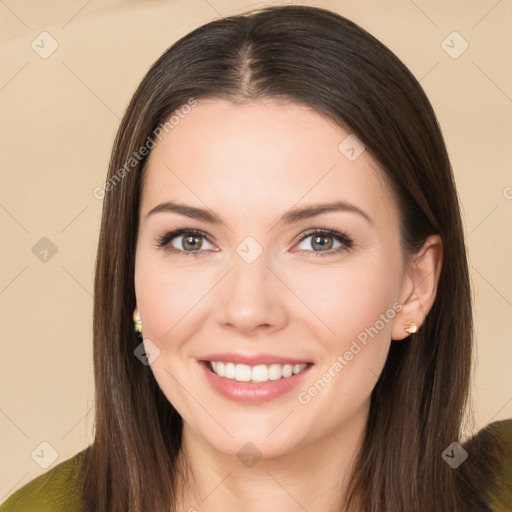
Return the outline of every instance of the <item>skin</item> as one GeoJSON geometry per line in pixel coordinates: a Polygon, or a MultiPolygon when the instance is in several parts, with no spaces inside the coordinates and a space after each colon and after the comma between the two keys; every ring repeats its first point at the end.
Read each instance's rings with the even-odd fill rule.
{"type": "Polygon", "coordinates": [[[441,241],[432,235],[414,259],[408,260],[400,249],[399,214],[386,180],[367,150],[352,162],[337,148],[349,133],[308,107],[268,100],[239,105],[217,99],[203,100],[153,148],[148,161],[141,202],[135,273],[137,312],[142,320],[144,338],[152,341],[161,352],[150,367],[162,391],[184,419],[182,455],[190,468],[190,475],[180,484],[185,494],[179,510],[218,511],[242,509],[249,511],[341,510],[347,479],[367,421],[371,393],[382,370],[391,342],[408,336],[403,327],[412,318],[419,327],[434,302],[441,262],[441,241]],[[212,352],[265,353],[305,359],[315,364],[301,387],[261,405],[237,404],[212,390],[196,361],[212,352]],[[401,307],[368,342],[307,405],[298,401],[298,393],[307,389],[325,373],[364,329],[374,325],[395,303],[401,307]],[[288,209],[337,200],[349,201],[367,214],[371,222],[353,211],[329,212],[285,226],[277,221],[288,209]],[[209,210],[219,215],[225,224],[215,225],[172,212],[149,213],[156,205],[171,200],[209,210]],[[171,243],[183,253],[174,254],[156,244],[159,237],[177,228],[200,229],[207,237],[196,240],[199,256],[182,254],[192,251],[181,235],[171,243]],[[343,244],[328,236],[326,250],[313,243],[316,235],[302,239],[306,231],[323,228],[345,233],[354,241],[352,247],[334,253],[343,244]],[[235,250],[247,236],[252,236],[264,251],[253,263],[247,263],[235,250]],[[252,467],[246,467],[235,454],[250,441],[263,457],[252,467]]]}

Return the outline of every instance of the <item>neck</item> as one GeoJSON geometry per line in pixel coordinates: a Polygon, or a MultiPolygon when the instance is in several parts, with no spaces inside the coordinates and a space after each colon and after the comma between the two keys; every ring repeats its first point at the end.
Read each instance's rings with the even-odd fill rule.
{"type": "Polygon", "coordinates": [[[187,467],[187,475],[177,483],[183,494],[177,511],[222,512],[229,510],[242,510],[246,512],[269,510],[276,512],[305,511],[326,512],[343,511],[347,487],[363,436],[368,415],[368,403],[347,422],[328,435],[278,457],[260,459],[253,466],[245,465],[239,458],[217,451],[184,422],[181,455],[187,467]]]}

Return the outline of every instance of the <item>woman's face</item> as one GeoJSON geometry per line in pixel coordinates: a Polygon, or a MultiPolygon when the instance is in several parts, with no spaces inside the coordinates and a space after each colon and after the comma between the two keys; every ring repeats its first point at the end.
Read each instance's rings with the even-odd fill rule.
{"type": "Polygon", "coordinates": [[[150,154],[141,202],[135,273],[137,306],[143,325],[143,334],[152,362],[150,367],[164,394],[184,419],[186,431],[223,453],[234,455],[249,441],[266,457],[284,454],[346,431],[366,419],[371,393],[382,370],[397,322],[405,291],[405,268],[400,246],[398,211],[385,181],[369,153],[351,135],[307,107],[268,100],[241,105],[212,99],[200,101],[160,140],[150,154]],[[212,373],[210,362],[213,358],[217,371],[225,377],[212,373]],[[311,208],[337,203],[340,208],[311,208]],[[175,230],[189,231],[169,236],[175,230]]]}

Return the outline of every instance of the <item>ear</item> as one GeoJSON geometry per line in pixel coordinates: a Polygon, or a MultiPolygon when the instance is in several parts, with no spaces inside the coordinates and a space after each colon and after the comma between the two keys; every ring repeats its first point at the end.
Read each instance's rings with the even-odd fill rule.
{"type": "Polygon", "coordinates": [[[409,321],[413,321],[419,330],[435,301],[442,264],[442,241],[438,235],[432,235],[427,238],[422,247],[408,262],[404,276],[399,301],[402,307],[393,320],[392,331],[392,340],[400,340],[410,335],[404,329],[409,321]]]}

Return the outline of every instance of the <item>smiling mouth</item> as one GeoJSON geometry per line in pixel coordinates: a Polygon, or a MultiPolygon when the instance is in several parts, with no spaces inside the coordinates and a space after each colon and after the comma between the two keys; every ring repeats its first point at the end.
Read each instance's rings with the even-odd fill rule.
{"type": "Polygon", "coordinates": [[[255,384],[290,378],[301,373],[307,368],[313,363],[295,364],[273,364],[267,365],[263,364],[252,366],[244,364],[237,364],[228,362],[214,361],[203,361],[207,368],[213,373],[222,378],[234,380],[238,382],[254,383],[255,384]]]}

